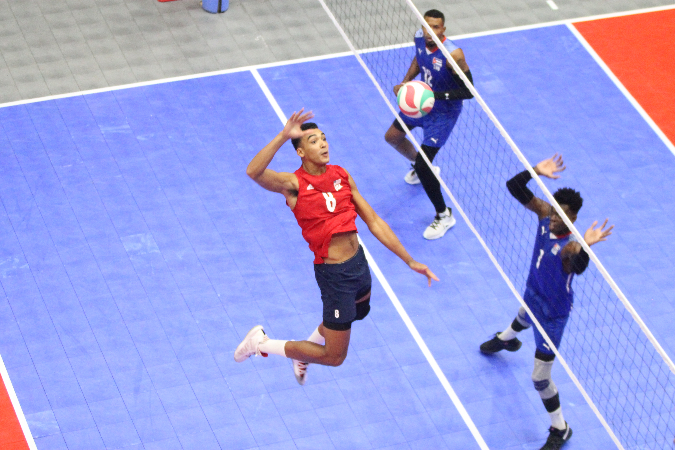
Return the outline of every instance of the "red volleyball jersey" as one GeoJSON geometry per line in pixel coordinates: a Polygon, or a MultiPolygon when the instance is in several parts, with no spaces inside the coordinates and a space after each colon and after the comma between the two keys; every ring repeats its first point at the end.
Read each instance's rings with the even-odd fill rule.
{"type": "Polygon", "coordinates": [[[338,165],[327,165],[325,173],[318,176],[310,175],[301,167],[295,171],[299,184],[297,201],[293,212],[300,227],[304,238],[315,255],[314,264],[323,264],[323,257],[327,256],[330,243],[333,234],[341,232],[357,231],[355,221],[357,214],[352,199],[352,195],[347,172],[338,165]]]}

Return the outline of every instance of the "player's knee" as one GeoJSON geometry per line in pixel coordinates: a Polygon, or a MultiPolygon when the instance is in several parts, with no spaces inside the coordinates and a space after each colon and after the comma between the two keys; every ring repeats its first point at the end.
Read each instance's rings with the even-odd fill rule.
{"type": "Polygon", "coordinates": [[[556,386],[551,377],[551,371],[553,363],[553,360],[548,361],[544,361],[538,358],[535,358],[534,368],[532,374],[532,380],[535,388],[539,393],[541,397],[545,399],[553,397],[557,392],[556,386]]]}
{"type": "Polygon", "coordinates": [[[346,358],[347,354],[346,350],[345,352],[335,353],[331,354],[327,354],[325,358],[324,359],[324,364],[329,366],[336,367],[340,366],[343,363],[346,358]]]}
{"type": "Polygon", "coordinates": [[[430,161],[433,161],[435,157],[438,153],[440,149],[440,147],[434,147],[427,145],[422,144],[421,148],[422,150],[430,161]]]}
{"type": "Polygon", "coordinates": [[[534,385],[535,390],[539,391],[540,392],[546,390],[550,385],[550,379],[535,379],[533,376],[532,380],[534,385]]]}
{"type": "Polygon", "coordinates": [[[415,159],[413,166],[418,176],[421,174],[427,174],[427,173],[433,176],[431,170],[421,154],[420,155],[419,151],[415,159]]]}
{"type": "Polygon", "coordinates": [[[395,146],[401,143],[405,137],[405,133],[398,130],[392,125],[386,132],[384,137],[386,142],[391,145],[395,146]]]}
{"type": "Polygon", "coordinates": [[[336,367],[342,364],[346,358],[348,351],[348,345],[343,346],[324,346],[324,353],[322,356],[322,364],[324,365],[336,367]]]}

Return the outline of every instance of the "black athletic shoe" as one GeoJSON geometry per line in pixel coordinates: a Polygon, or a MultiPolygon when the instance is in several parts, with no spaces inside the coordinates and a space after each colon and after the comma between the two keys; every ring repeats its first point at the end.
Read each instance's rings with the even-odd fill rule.
{"type": "Polygon", "coordinates": [[[507,341],[503,341],[497,336],[501,333],[496,333],[494,337],[490,340],[483,343],[480,347],[480,351],[485,354],[493,354],[503,350],[514,352],[521,348],[522,343],[517,337],[507,341]]]}
{"type": "Polygon", "coordinates": [[[539,450],[557,450],[561,449],[565,442],[566,442],[570,439],[572,435],[572,430],[566,422],[566,429],[562,430],[552,427],[549,428],[549,436],[544,446],[539,450]]]}

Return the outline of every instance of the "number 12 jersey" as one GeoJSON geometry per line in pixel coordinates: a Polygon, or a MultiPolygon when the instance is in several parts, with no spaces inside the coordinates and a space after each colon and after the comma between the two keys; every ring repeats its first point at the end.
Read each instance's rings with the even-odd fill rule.
{"type": "MultiPolygon", "coordinates": [[[[416,57],[423,81],[431,87],[432,91],[439,92],[454,90],[459,88],[456,82],[453,78],[451,70],[447,67],[447,59],[440,49],[436,48],[432,53],[426,46],[423,32],[421,29],[416,32],[414,39],[416,51],[416,57]]],[[[453,101],[437,101],[432,110],[433,113],[447,112],[456,108],[455,103],[463,101],[461,100],[455,100],[453,101]]],[[[444,37],[442,43],[449,53],[459,48],[455,43],[446,37],[444,37]]]]}

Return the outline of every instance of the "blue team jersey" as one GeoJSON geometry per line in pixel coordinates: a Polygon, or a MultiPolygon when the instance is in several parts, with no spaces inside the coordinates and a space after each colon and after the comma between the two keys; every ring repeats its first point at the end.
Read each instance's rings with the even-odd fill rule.
{"type": "MultiPolygon", "coordinates": [[[[416,32],[414,40],[416,49],[416,57],[420,70],[423,81],[432,88],[433,91],[446,91],[460,88],[452,77],[452,72],[447,66],[447,59],[438,47],[434,52],[429,51],[426,46],[423,32],[421,29],[416,32]]],[[[462,102],[462,100],[449,101],[445,100],[439,100],[435,104],[431,112],[447,112],[457,108],[456,104],[462,102]]],[[[449,53],[459,48],[449,39],[445,38],[442,43],[449,53]]]]}
{"type": "Polygon", "coordinates": [[[571,286],[573,274],[568,274],[564,271],[561,257],[561,253],[566,244],[572,240],[573,236],[569,234],[563,237],[557,237],[549,231],[550,218],[546,217],[539,222],[529,275],[527,281],[527,287],[531,289],[545,302],[544,309],[547,313],[548,318],[553,318],[566,316],[570,313],[573,301],[573,291],[571,286]]]}

